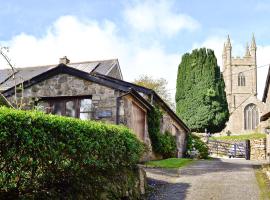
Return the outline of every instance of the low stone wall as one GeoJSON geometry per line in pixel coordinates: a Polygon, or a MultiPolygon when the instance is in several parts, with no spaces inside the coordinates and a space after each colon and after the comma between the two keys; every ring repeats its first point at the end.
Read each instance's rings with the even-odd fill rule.
{"type": "Polygon", "coordinates": [[[266,158],[266,139],[264,138],[262,139],[256,139],[250,140],[250,159],[253,160],[265,160],[266,158]]]}
{"type": "Polygon", "coordinates": [[[102,200],[113,199],[141,199],[145,194],[147,185],[146,178],[146,174],[145,170],[142,165],[137,165],[136,169],[122,169],[115,172],[108,172],[108,174],[104,173],[99,176],[96,176],[97,180],[96,180],[91,184],[96,184],[92,191],[90,191],[94,194],[89,194],[88,198],[84,197],[76,199],[98,199],[102,200]]]}

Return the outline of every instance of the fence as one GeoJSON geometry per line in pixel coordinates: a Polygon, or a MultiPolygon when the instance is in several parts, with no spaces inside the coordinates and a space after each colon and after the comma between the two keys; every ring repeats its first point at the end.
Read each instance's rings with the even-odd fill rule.
{"type": "Polygon", "coordinates": [[[209,140],[208,143],[209,153],[211,154],[215,154],[219,156],[238,157],[242,157],[248,160],[250,159],[250,144],[249,140],[248,140],[244,142],[239,142],[235,143],[219,141],[215,140],[209,140]]]}

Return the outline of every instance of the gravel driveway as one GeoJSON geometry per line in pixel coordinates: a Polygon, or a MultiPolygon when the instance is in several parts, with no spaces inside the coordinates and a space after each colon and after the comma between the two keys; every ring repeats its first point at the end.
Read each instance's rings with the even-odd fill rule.
{"type": "Polygon", "coordinates": [[[259,190],[253,168],[252,167],[262,163],[240,159],[215,159],[213,160],[203,160],[197,161],[187,167],[180,169],[174,169],[170,170],[149,168],[146,170],[149,183],[153,188],[153,192],[149,195],[148,200],[164,199],[171,200],[180,200],[178,199],[192,200],[255,200],[259,199],[259,190]]]}

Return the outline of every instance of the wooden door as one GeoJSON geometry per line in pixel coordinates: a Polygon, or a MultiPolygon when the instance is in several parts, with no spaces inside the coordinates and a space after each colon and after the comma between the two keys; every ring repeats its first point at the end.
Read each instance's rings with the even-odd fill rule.
{"type": "Polygon", "coordinates": [[[144,141],[145,130],[146,112],[140,107],[134,103],[132,103],[132,127],[131,127],[138,137],[140,139],[143,141],[144,141]]]}

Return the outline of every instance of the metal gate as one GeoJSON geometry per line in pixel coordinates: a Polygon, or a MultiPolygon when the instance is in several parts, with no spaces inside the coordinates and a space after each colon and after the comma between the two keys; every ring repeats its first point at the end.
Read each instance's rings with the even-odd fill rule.
{"type": "Polygon", "coordinates": [[[237,157],[244,158],[247,160],[251,159],[250,158],[250,144],[249,140],[247,140],[243,142],[239,142],[231,143],[233,142],[228,142],[213,140],[209,140],[208,143],[209,153],[211,154],[215,154],[221,156],[227,156],[230,158],[235,158],[237,157]]]}

